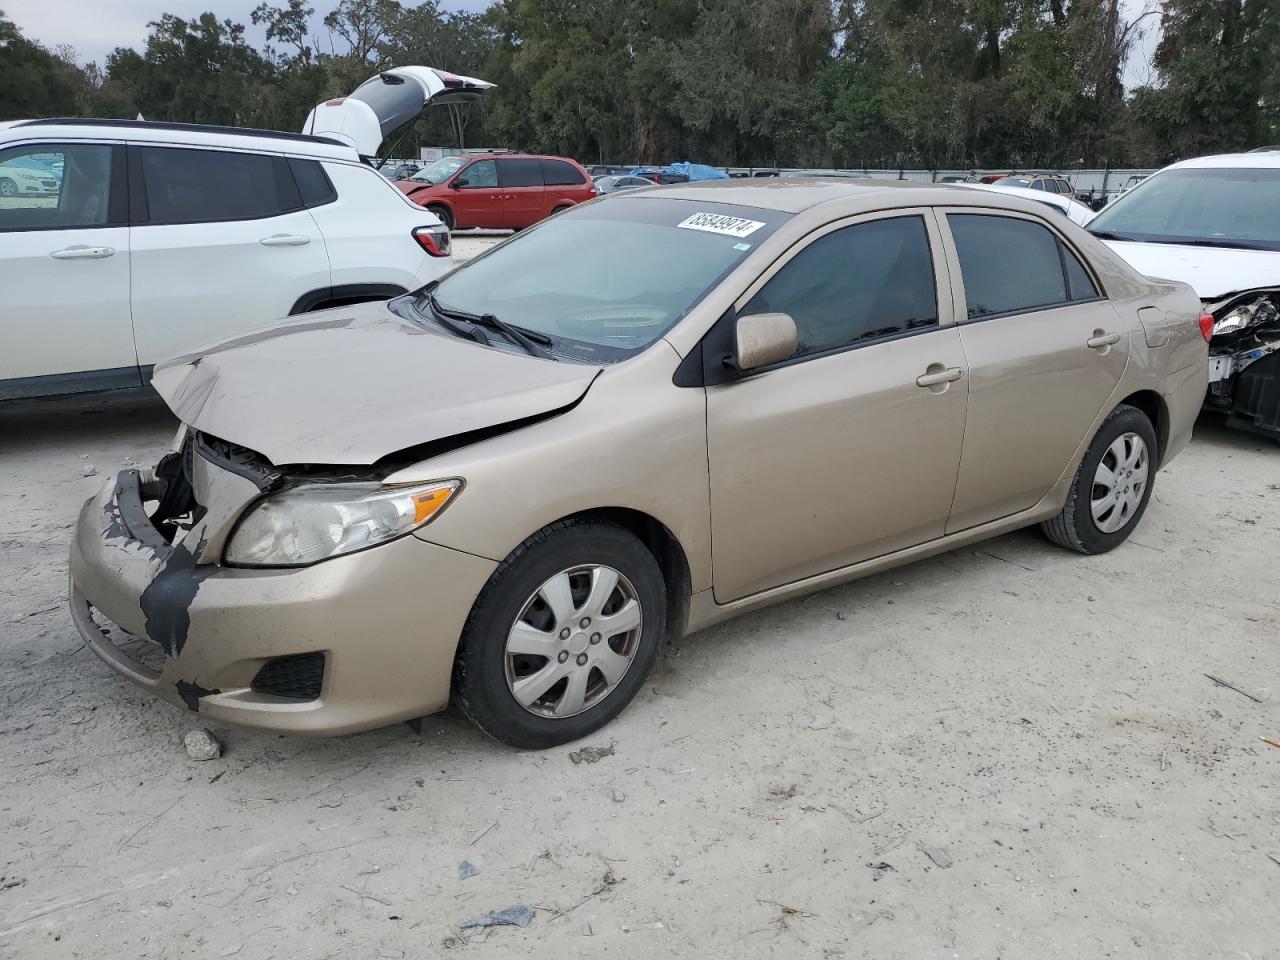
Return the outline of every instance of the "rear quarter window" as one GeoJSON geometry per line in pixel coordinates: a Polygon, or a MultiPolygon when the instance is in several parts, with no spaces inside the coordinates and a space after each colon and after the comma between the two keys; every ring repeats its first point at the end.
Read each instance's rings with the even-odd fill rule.
{"type": "Polygon", "coordinates": [[[541,163],[544,182],[548,186],[571,185],[582,185],[585,181],[581,173],[570,164],[560,160],[548,159],[543,159],[541,163]]]}
{"type": "Polygon", "coordinates": [[[317,207],[333,202],[337,199],[337,193],[322,165],[319,161],[291,158],[288,162],[304,206],[309,207],[317,207]]]}

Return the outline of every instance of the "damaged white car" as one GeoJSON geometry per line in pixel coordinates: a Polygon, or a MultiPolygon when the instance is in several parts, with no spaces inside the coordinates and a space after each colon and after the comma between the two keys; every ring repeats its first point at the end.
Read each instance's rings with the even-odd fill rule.
{"type": "Polygon", "coordinates": [[[1280,439],[1280,152],[1258,152],[1207,157],[1176,163],[1151,176],[1099,214],[1088,228],[1142,273],[1149,276],[1184,281],[1195,289],[1212,321],[1207,407],[1227,413],[1229,425],[1280,439]]]}

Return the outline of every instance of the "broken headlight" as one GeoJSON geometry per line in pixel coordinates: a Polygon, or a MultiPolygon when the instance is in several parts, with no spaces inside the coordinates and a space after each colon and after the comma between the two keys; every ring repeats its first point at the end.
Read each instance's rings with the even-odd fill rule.
{"type": "Polygon", "coordinates": [[[453,479],[426,484],[389,487],[375,483],[320,483],[297,486],[261,500],[238,524],[226,549],[224,559],[228,565],[250,567],[282,567],[303,566],[371,547],[406,535],[436,517],[463,485],[461,480],[453,479]]]}
{"type": "Polygon", "coordinates": [[[1223,315],[1215,323],[1212,331],[1214,336],[1231,334],[1239,332],[1257,324],[1265,324],[1275,321],[1280,314],[1272,300],[1263,297],[1251,303],[1238,305],[1223,315]]]}

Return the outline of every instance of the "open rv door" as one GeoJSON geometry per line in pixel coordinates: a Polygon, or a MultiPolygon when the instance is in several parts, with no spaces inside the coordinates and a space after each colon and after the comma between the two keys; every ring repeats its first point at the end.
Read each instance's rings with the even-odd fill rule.
{"type": "Polygon", "coordinates": [[[363,83],[348,97],[329,100],[318,105],[310,112],[302,130],[306,134],[328,136],[352,145],[363,158],[374,158],[384,139],[416,120],[428,106],[473,101],[495,85],[482,80],[457,75],[426,66],[405,66],[384,71],[363,83]]]}

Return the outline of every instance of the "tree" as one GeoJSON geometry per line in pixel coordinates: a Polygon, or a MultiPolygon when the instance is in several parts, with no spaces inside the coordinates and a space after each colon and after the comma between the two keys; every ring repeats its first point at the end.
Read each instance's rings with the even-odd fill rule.
{"type": "Polygon", "coordinates": [[[280,54],[278,58],[286,63],[307,64],[312,61],[313,51],[309,36],[309,21],[315,10],[305,4],[305,0],[288,0],[285,7],[273,6],[264,0],[251,12],[251,20],[256,25],[266,25],[267,53],[268,59],[278,59],[269,44],[273,41],[280,41],[293,51],[287,55],[280,54]]]}
{"type": "Polygon", "coordinates": [[[50,116],[66,116],[80,114],[88,91],[88,82],[77,66],[55,55],[41,45],[25,39],[15,23],[6,18],[0,9],[0,85],[0,120],[50,116]]]}

